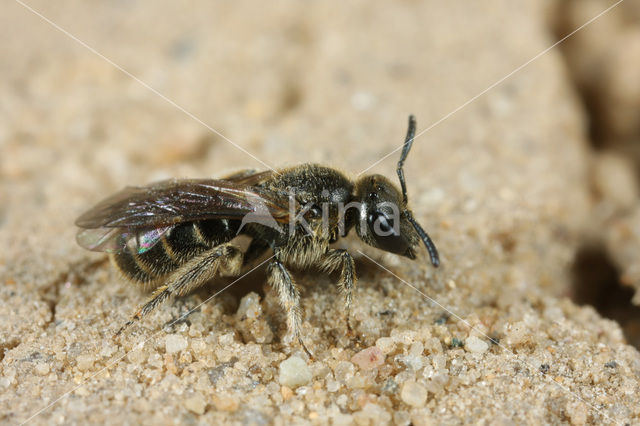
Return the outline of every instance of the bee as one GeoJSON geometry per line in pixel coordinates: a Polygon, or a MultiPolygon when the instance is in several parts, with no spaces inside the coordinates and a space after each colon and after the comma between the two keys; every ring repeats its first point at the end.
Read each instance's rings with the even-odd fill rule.
{"type": "Polygon", "coordinates": [[[113,264],[127,279],[155,290],[151,297],[116,334],[145,316],[170,297],[184,295],[220,274],[236,276],[250,263],[270,252],[274,255],[267,261],[267,281],[277,293],[282,307],[286,310],[288,330],[308,354],[300,332],[302,317],[299,291],[291,271],[303,271],[313,267],[328,273],[340,271],[338,286],[345,298],[347,326],[350,330],[349,315],[356,278],[354,259],[347,250],[331,246],[354,228],[359,238],[368,245],[415,260],[418,244],[423,241],[434,267],[440,264],[437,248],[429,236],[415,219],[409,207],[403,166],[413,143],[416,127],[415,117],[410,116],[407,132],[397,169],[400,189],[384,176],[376,174],[361,177],[354,181],[335,169],[315,164],[306,164],[277,171],[260,172],[245,170],[221,179],[171,179],[140,187],[128,187],[99,203],[76,220],[78,244],[89,250],[108,252],[113,264]],[[241,235],[251,238],[247,249],[242,251],[235,238],[241,235]]]}

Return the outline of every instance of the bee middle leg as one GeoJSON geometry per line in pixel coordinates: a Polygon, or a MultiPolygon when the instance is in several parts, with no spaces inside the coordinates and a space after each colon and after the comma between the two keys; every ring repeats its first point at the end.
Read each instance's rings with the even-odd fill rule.
{"type": "Polygon", "coordinates": [[[157,288],[152,295],[151,299],[140,308],[127,323],[122,326],[115,334],[118,335],[132,324],[152,311],[159,305],[173,295],[181,296],[202,285],[215,276],[222,266],[226,272],[233,275],[239,273],[242,266],[242,253],[239,248],[227,243],[213,248],[196,256],[187,262],[170,275],[165,284],[157,288]]]}
{"type": "Polygon", "coordinates": [[[322,260],[321,268],[328,272],[340,270],[340,279],[338,283],[338,287],[343,294],[345,298],[347,329],[352,332],[350,320],[350,312],[352,301],[353,292],[357,278],[355,271],[355,263],[353,258],[346,249],[330,249],[322,260]]]}
{"type": "Polygon", "coordinates": [[[268,280],[271,285],[278,293],[280,303],[287,313],[287,323],[289,331],[298,341],[309,357],[313,359],[313,356],[304,343],[301,336],[301,323],[302,313],[300,305],[300,293],[292,278],[290,273],[279,260],[273,260],[268,267],[268,280]]]}

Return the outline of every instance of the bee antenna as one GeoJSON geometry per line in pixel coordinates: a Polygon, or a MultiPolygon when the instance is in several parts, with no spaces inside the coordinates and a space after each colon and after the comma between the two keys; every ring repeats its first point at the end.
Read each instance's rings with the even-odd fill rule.
{"type": "Polygon", "coordinates": [[[404,208],[405,208],[404,212],[423,242],[430,256],[431,262],[434,267],[438,267],[440,263],[438,252],[435,245],[429,236],[414,218],[412,214],[407,207],[408,199],[403,168],[404,164],[412,145],[415,136],[416,128],[416,120],[414,116],[410,114],[408,121],[408,128],[400,159],[397,165],[397,173],[401,186],[404,208]]]}
{"type": "Polygon", "coordinates": [[[400,159],[397,165],[397,172],[398,176],[401,186],[403,201],[406,206],[408,200],[403,168],[404,164],[412,145],[414,139],[416,128],[416,120],[414,116],[410,114],[408,121],[408,126],[407,133],[403,147],[400,159]]]}
{"type": "Polygon", "coordinates": [[[420,225],[413,217],[412,213],[407,209],[405,213],[409,221],[413,226],[416,231],[419,235],[428,251],[431,261],[431,262],[434,267],[438,267],[440,263],[439,256],[437,249],[435,245],[429,236],[420,225]]]}

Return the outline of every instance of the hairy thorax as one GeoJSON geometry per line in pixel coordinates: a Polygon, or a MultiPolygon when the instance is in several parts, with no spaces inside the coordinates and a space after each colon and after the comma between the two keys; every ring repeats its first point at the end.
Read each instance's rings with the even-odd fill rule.
{"type": "Polygon", "coordinates": [[[278,248],[278,256],[281,261],[289,266],[298,269],[304,269],[311,266],[320,264],[321,260],[325,255],[329,247],[329,239],[319,235],[310,235],[306,234],[296,238],[290,238],[286,244],[278,248]]]}

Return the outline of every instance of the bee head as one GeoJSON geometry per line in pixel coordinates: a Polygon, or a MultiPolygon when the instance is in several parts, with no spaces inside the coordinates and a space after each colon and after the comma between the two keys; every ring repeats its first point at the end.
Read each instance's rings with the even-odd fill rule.
{"type": "Polygon", "coordinates": [[[371,175],[360,178],[355,184],[355,198],[359,204],[359,223],[356,227],[356,231],[361,239],[367,244],[386,251],[415,259],[417,247],[422,240],[429,253],[432,264],[437,267],[439,263],[439,257],[436,247],[428,235],[413,216],[407,205],[408,201],[403,169],[404,162],[410,150],[414,138],[416,125],[414,116],[409,116],[409,127],[397,169],[398,176],[401,186],[400,190],[382,175],[371,175]]]}
{"type": "Polygon", "coordinates": [[[406,206],[403,202],[401,192],[385,177],[381,175],[372,175],[361,178],[356,182],[355,191],[359,206],[359,222],[356,226],[356,231],[359,237],[367,244],[385,251],[415,259],[416,255],[415,249],[420,240],[406,214],[406,206]]]}

